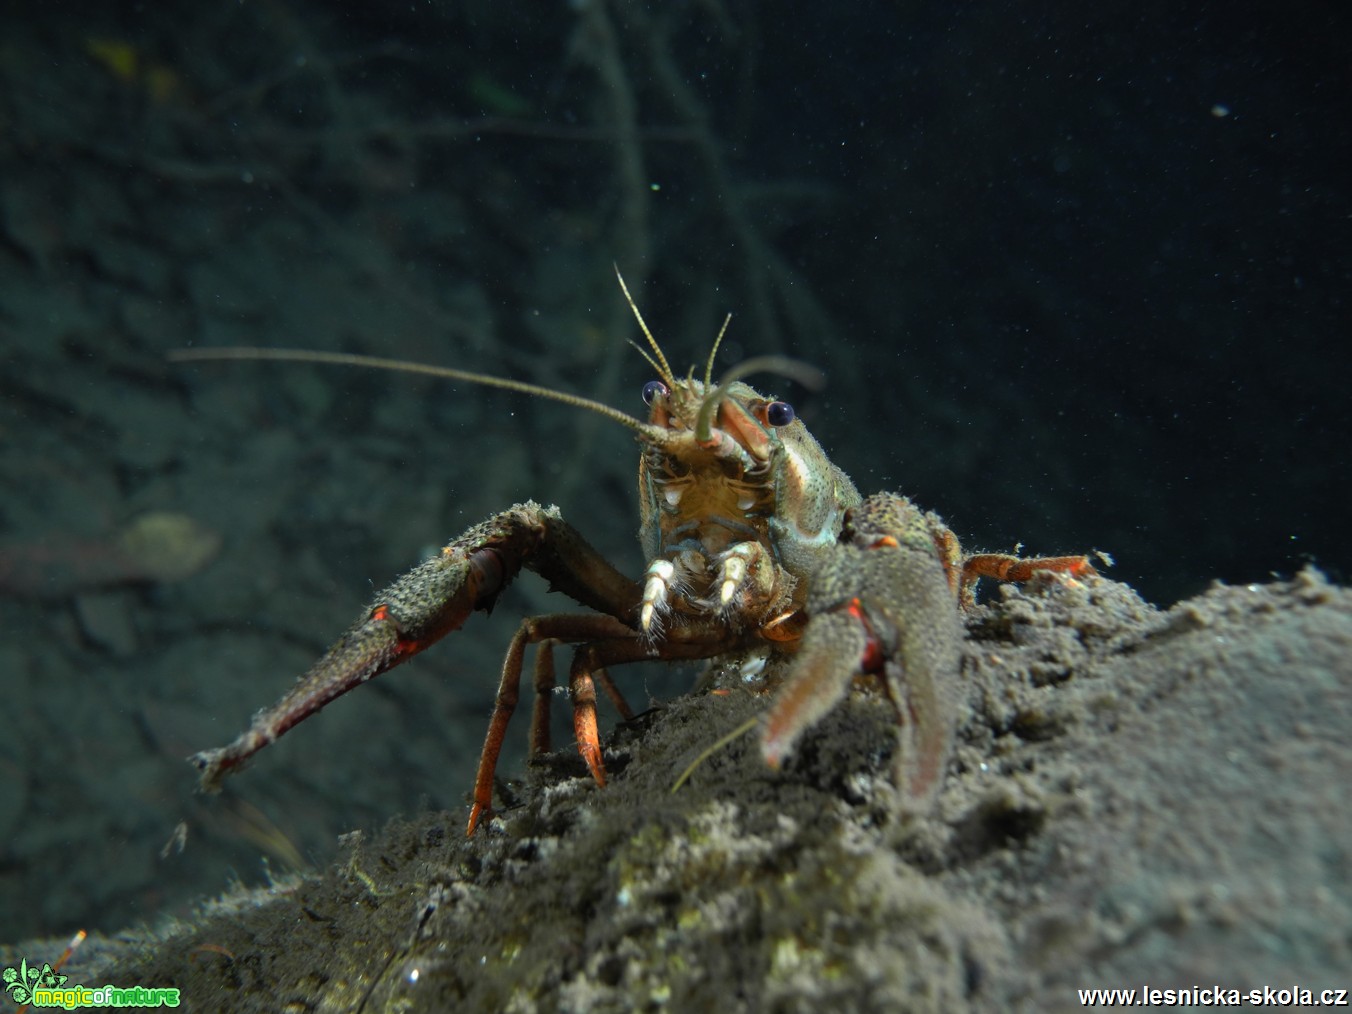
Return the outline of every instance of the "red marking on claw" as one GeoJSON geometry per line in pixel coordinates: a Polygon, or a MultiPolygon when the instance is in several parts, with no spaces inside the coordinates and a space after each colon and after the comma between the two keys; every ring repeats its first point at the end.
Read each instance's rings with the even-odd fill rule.
{"type": "Polygon", "coordinates": [[[859,659],[860,672],[873,673],[881,670],[885,662],[885,656],[881,642],[875,633],[858,597],[849,600],[844,607],[845,611],[860,623],[867,636],[867,644],[859,659]]]}

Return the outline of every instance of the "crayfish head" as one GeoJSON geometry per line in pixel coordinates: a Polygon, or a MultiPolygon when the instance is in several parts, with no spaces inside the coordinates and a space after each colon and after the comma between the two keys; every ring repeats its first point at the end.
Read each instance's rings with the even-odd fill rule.
{"type": "Polygon", "coordinates": [[[845,510],[859,502],[859,494],[785,402],[764,395],[741,381],[724,382],[716,388],[688,378],[670,385],[655,380],[644,389],[650,412],[639,475],[644,550],[651,560],[682,547],[696,546],[710,560],[736,541],[756,541],[768,549],[772,558],[797,578],[809,575],[836,543],[845,510]],[[706,432],[701,432],[702,415],[710,416],[706,432]]]}
{"type": "Polygon", "coordinates": [[[770,461],[777,443],[776,428],[794,422],[793,410],[785,403],[765,398],[748,385],[738,382],[711,387],[691,378],[670,384],[656,379],[644,387],[644,396],[649,406],[649,427],[653,437],[643,441],[671,456],[691,459],[704,456],[739,462],[746,469],[754,469],[770,461]]]}
{"type": "Polygon", "coordinates": [[[795,577],[806,577],[820,565],[837,540],[845,511],[861,500],[849,477],[833,464],[787,403],[763,396],[740,379],[757,372],[777,373],[814,389],[825,382],[820,370],[782,355],[754,357],[733,367],[716,386],[711,379],[715,359],[730,318],[725,320],[706,361],[703,381],[695,380],[693,369],[684,380],[677,378],[617,270],[620,286],[647,342],[648,350],[634,343],[659,375],[643,389],[650,410],[648,423],[635,428],[644,449],[639,474],[643,545],[650,560],[681,551],[696,552],[707,560],[734,541],[754,541],[769,551],[769,557],[795,577]]]}

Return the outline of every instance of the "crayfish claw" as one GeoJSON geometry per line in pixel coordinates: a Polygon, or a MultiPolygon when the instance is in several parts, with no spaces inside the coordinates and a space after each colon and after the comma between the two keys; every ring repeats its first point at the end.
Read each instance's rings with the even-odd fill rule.
{"type": "Polygon", "coordinates": [[[798,654],[786,683],[777,694],[761,735],[762,755],[770,767],[778,768],[804,732],[836,706],[848,690],[855,673],[841,660],[861,658],[867,647],[867,637],[862,627],[851,617],[841,613],[830,613],[813,619],[804,635],[798,654]]]}
{"type": "Polygon", "coordinates": [[[950,701],[959,675],[962,628],[958,604],[941,557],[942,542],[931,533],[938,520],[918,510],[904,498],[880,493],[850,511],[842,543],[813,576],[808,601],[809,621],[785,687],[779,693],[762,736],[762,752],[771,766],[778,766],[797,739],[841,700],[857,676],[876,675],[897,712],[900,738],[896,780],[913,803],[927,804],[941,780],[951,746],[954,717],[950,701]]]}

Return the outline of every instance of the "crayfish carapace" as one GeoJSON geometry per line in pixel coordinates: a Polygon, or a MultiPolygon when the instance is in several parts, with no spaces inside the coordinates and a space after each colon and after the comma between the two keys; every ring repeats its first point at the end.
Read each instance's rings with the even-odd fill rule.
{"type": "Polygon", "coordinates": [[[204,791],[218,790],[222,778],[272,741],[340,695],[399,664],[462,625],[474,610],[486,610],[523,568],[594,612],[543,615],[524,619],[508,649],[474,787],[469,834],[491,808],[495,766],[518,698],[525,647],[537,644],[532,750],[548,744],[546,709],[553,684],[552,644],[574,644],[568,679],[577,745],[598,786],[606,783],[597,727],[595,682],[599,682],[626,719],[631,713],[605,670],[612,665],[636,661],[706,659],[757,648],[792,656],[792,663],[760,729],[760,747],[768,764],[778,767],[804,733],[842,699],[857,676],[876,675],[896,708],[900,735],[898,783],[912,803],[927,803],[941,782],[950,749],[963,628],[961,616],[980,577],[1021,582],[1044,570],[1074,577],[1095,574],[1086,556],[1023,559],[1005,554],[966,554],[940,519],[893,492],[863,498],[785,403],[764,396],[738,379],[754,372],[776,372],[807,380],[812,370],[791,360],[768,356],[743,363],[716,385],[711,378],[716,342],[702,381],[677,376],[624,288],[652,354],[643,353],[659,375],[643,389],[650,411],[646,422],[598,402],[517,381],[355,355],[268,349],[201,350],[175,354],[177,360],[262,359],[346,364],[417,372],[545,397],[594,411],[631,428],[639,441],[640,536],[649,567],[639,583],[617,571],[552,507],[521,503],[474,526],[388,587],[295,686],[228,746],[194,755],[204,791]]]}

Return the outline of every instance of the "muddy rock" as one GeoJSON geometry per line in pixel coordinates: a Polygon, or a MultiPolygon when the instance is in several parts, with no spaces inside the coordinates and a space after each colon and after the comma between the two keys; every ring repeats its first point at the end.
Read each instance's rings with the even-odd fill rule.
{"type": "Polygon", "coordinates": [[[767,705],[751,693],[689,695],[616,731],[606,747],[614,783],[599,792],[568,750],[541,759],[475,838],[463,838],[463,813],[430,812],[394,821],[379,837],[350,836],[340,861],[322,873],[211,904],[194,917],[100,953],[100,973],[114,980],[178,984],[198,1009],[383,1010],[903,1010],[1076,1009],[1078,987],[1336,986],[1349,963],[1349,886],[1339,870],[1352,822],[1340,798],[1352,765],[1344,733],[1352,713],[1352,595],[1309,569],[1289,583],[1220,587],[1162,613],[1111,580],[1008,590],[969,617],[959,743],[934,813],[908,815],[891,780],[896,736],[887,702],[860,692],[813,730],[780,773],[765,769],[748,735],[706,758],[676,793],[671,785],[704,747],[767,705]]]}

